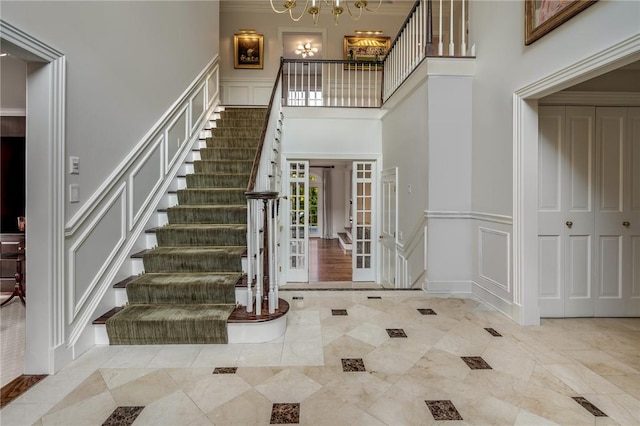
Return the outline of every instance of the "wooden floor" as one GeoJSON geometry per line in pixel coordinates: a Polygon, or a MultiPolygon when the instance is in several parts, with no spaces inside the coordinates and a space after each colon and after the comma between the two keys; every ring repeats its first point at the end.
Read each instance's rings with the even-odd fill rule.
{"type": "Polygon", "coordinates": [[[352,263],[351,252],[345,252],[340,245],[338,239],[325,239],[313,238],[309,240],[309,282],[327,282],[348,281],[352,281],[352,263]]]}

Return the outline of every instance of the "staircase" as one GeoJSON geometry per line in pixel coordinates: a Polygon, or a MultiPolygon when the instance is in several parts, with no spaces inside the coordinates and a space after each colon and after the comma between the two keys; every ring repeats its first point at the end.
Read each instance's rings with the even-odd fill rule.
{"type": "Polygon", "coordinates": [[[155,229],[158,246],[143,253],[144,273],[126,282],[128,305],[105,320],[110,345],[145,344],[205,344],[229,342],[228,327],[229,318],[235,311],[243,323],[251,319],[237,305],[235,286],[243,281],[242,258],[246,251],[246,227],[247,215],[245,193],[265,118],[266,109],[262,108],[225,109],[217,121],[212,138],[208,138],[206,148],[200,149],[200,160],[194,161],[194,173],[186,176],[186,188],[177,190],[178,205],[167,209],[168,224],[155,229]]]}

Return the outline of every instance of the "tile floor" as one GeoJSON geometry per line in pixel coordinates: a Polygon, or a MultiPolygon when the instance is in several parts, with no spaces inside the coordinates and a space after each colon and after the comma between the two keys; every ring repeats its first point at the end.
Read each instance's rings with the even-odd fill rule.
{"type": "Polygon", "coordinates": [[[0,411],[1,425],[230,425],[301,424],[310,425],[418,425],[439,423],[517,425],[640,425],[640,319],[580,319],[546,320],[539,327],[521,327],[474,299],[461,297],[435,298],[418,291],[296,291],[282,291],[280,295],[291,304],[286,334],[278,340],[262,344],[153,346],[96,346],[55,375],[47,377],[0,411]],[[389,337],[400,330],[407,336],[401,338],[389,337]],[[334,315],[334,310],[346,310],[347,315],[334,315]],[[486,364],[491,368],[471,369],[486,364]]]}

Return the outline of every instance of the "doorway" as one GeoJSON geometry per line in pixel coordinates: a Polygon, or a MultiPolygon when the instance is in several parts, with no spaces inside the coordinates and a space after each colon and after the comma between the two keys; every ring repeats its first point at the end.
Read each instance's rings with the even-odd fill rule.
{"type": "Polygon", "coordinates": [[[514,110],[513,219],[513,268],[514,294],[512,318],[522,325],[536,325],[540,323],[539,282],[540,273],[538,229],[538,99],[549,95],[571,86],[573,82],[581,82],[588,78],[593,78],[640,60],[640,44],[624,40],[576,63],[522,87],[514,92],[514,110]]]}
{"type": "Polygon", "coordinates": [[[286,164],[287,210],[283,216],[289,223],[284,227],[287,252],[282,254],[287,259],[286,281],[303,283],[314,282],[374,281],[376,264],[375,215],[375,185],[376,165],[374,161],[328,160],[288,160],[286,164]],[[339,241],[339,236],[348,233],[352,241],[351,248],[346,248],[339,241]]]}

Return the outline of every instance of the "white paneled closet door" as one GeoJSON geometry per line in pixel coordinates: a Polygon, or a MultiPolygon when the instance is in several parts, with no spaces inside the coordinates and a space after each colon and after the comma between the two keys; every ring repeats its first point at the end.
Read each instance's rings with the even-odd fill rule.
{"type": "Polygon", "coordinates": [[[594,107],[539,107],[539,246],[540,308],[542,317],[557,317],[592,316],[594,311],[593,297],[594,257],[593,243],[594,223],[593,193],[594,181],[593,169],[595,141],[594,133],[595,111],[594,107]]]}
{"type": "Polygon", "coordinates": [[[638,314],[638,304],[640,300],[638,291],[640,248],[640,170],[640,108],[602,107],[596,110],[596,189],[595,203],[596,267],[595,316],[617,316],[638,314]]]}
{"type": "Polygon", "coordinates": [[[640,146],[640,113],[638,108],[620,108],[570,107],[554,106],[539,108],[539,246],[540,308],[542,317],[625,316],[638,314],[640,301],[640,262],[640,225],[633,226],[633,222],[640,223],[640,146]]]}

